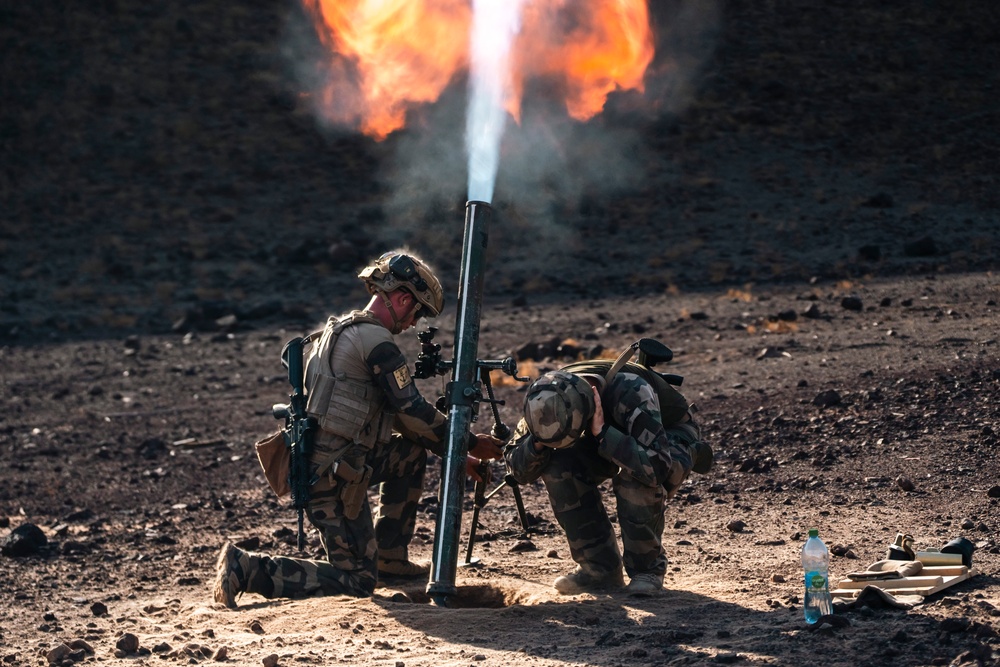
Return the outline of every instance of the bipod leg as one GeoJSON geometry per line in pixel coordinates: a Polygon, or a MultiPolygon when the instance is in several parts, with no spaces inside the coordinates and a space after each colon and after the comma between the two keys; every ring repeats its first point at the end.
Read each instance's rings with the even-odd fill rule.
{"type": "Polygon", "coordinates": [[[464,564],[467,565],[471,565],[478,562],[478,558],[474,560],[472,555],[475,541],[481,506],[477,503],[474,507],[471,523],[469,536],[464,564]]]}
{"type": "Polygon", "coordinates": [[[474,507],[464,565],[471,565],[479,560],[473,561],[472,555],[478,526],[480,511],[487,501],[487,497],[485,493],[486,486],[490,480],[491,476],[489,465],[486,461],[481,461],[477,469],[481,480],[476,482],[474,496],[474,507]]]}
{"type": "Polygon", "coordinates": [[[525,536],[529,534],[529,524],[521,492],[518,483],[510,473],[505,476],[504,483],[510,486],[514,497],[519,517],[525,536]]]}
{"type": "Polygon", "coordinates": [[[529,533],[529,524],[521,492],[518,484],[513,475],[508,473],[504,476],[504,481],[490,492],[484,496],[484,504],[505,487],[510,487],[514,497],[519,518],[525,535],[529,533]]]}

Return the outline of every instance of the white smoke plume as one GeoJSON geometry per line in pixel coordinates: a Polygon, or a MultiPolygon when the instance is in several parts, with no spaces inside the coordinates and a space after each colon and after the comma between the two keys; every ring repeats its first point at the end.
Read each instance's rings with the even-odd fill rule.
{"type": "Polygon", "coordinates": [[[507,119],[504,105],[510,82],[509,58],[511,46],[520,29],[521,0],[473,0],[473,22],[470,47],[471,58],[470,69],[469,102],[466,129],[466,143],[468,154],[468,196],[470,200],[492,202],[494,188],[500,157],[500,145],[507,119]]]}

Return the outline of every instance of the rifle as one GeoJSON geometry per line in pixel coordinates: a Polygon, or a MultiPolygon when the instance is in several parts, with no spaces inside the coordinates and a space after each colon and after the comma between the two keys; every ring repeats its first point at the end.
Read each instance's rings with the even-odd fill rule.
{"type": "Polygon", "coordinates": [[[287,369],[289,382],[292,388],[288,404],[276,404],[272,406],[272,413],[275,419],[285,419],[285,426],[281,433],[290,452],[289,475],[289,486],[291,490],[292,506],[297,512],[297,547],[302,552],[305,547],[305,534],[303,528],[304,511],[309,502],[309,488],[315,480],[310,480],[308,459],[312,449],[312,444],[316,426],[315,420],[306,414],[306,402],[303,373],[303,356],[304,338],[298,337],[287,342],[282,350],[281,357],[282,365],[287,369]]]}

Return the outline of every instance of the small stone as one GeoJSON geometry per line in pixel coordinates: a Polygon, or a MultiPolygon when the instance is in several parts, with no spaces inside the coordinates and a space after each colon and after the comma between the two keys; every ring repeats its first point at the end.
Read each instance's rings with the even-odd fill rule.
{"type": "Polygon", "coordinates": [[[276,667],[279,663],[279,656],[276,654],[270,654],[262,659],[262,663],[263,667],[276,667]]]}
{"type": "Polygon", "coordinates": [[[990,488],[987,492],[987,496],[990,498],[1000,498],[1000,485],[997,485],[990,488]]]}
{"type": "Polygon", "coordinates": [[[785,577],[780,574],[772,574],[771,579],[771,583],[785,583],[786,581],[785,577]]]}
{"type": "Polygon", "coordinates": [[[46,659],[49,664],[59,664],[72,653],[72,649],[67,644],[60,644],[46,653],[46,659]]]}
{"type": "Polygon", "coordinates": [[[99,617],[106,615],[108,613],[108,609],[106,605],[101,602],[96,602],[91,605],[90,609],[93,615],[99,617]]]}
{"type": "Polygon", "coordinates": [[[228,646],[221,646],[215,653],[212,657],[213,661],[222,662],[228,659],[228,646]]]}
{"type": "Polygon", "coordinates": [[[560,557],[558,551],[554,549],[552,549],[547,552],[546,557],[549,558],[559,559],[560,557]]]}
{"type": "Polygon", "coordinates": [[[863,301],[859,297],[853,296],[843,297],[841,301],[842,308],[852,311],[863,311],[863,301]]]}
{"type": "Polygon", "coordinates": [[[726,527],[729,531],[738,533],[743,531],[747,525],[744,521],[738,519],[729,522],[726,527]]]}
{"type": "Polygon", "coordinates": [[[0,553],[6,556],[19,557],[30,555],[35,553],[48,542],[47,538],[44,533],[37,525],[25,522],[21,524],[8,535],[0,539],[0,553]]]}
{"type": "Polygon", "coordinates": [[[261,623],[257,620],[255,620],[250,623],[249,628],[251,631],[257,634],[264,634],[265,632],[261,623]]]}
{"type": "Polygon", "coordinates": [[[139,648],[139,640],[137,636],[131,633],[125,633],[116,643],[117,648],[125,652],[125,654],[132,654],[137,652],[139,648]]]}
{"type": "Polygon", "coordinates": [[[895,481],[896,485],[904,492],[910,492],[914,490],[915,486],[913,482],[908,478],[904,476],[898,476],[895,481]]]}
{"type": "Polygon", "coordinates": [[[849,551],[849,547],[839,544],[833,544],[830,548],[830,553],[835,556],[842,557],[849,551]]]}
{"type": "Polygon", "coordinates": [[[86,641],[82,639],[74,639],[69,645],[71,649],[78,650],[82,650],[89,654],[93,655],[95,652],[94,648],[86,641]]]}
{"type": "Polygon", "coordinates": [[[827,390],[818,394],[812,401],[813,405],[822,408],[826,408],[842,404],[842,399],[839,393],[835,390],[827,390]]]}
{"type": "Polygon", "coordinates": [[[537,546],[533,542],[529,540],[520,540],[511,547],[509,551],[512,552],[524,552],[533,551],[537,550],[537,546]]]}

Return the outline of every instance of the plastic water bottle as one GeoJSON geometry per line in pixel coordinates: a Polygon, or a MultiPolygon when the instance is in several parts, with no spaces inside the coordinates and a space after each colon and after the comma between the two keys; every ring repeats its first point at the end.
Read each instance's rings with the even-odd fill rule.
{"type": "Polygon", "coordinates": [[[823,541],[819,538],[817,529],[810,529],[808,538],[802,549],[802,561],[805,577],[804,614],[806,622],[810,624],[816,623],[821,616],[833,613],[832,606],[832,600],[828,585],[829,571],[829,552],[823,541]]]}

